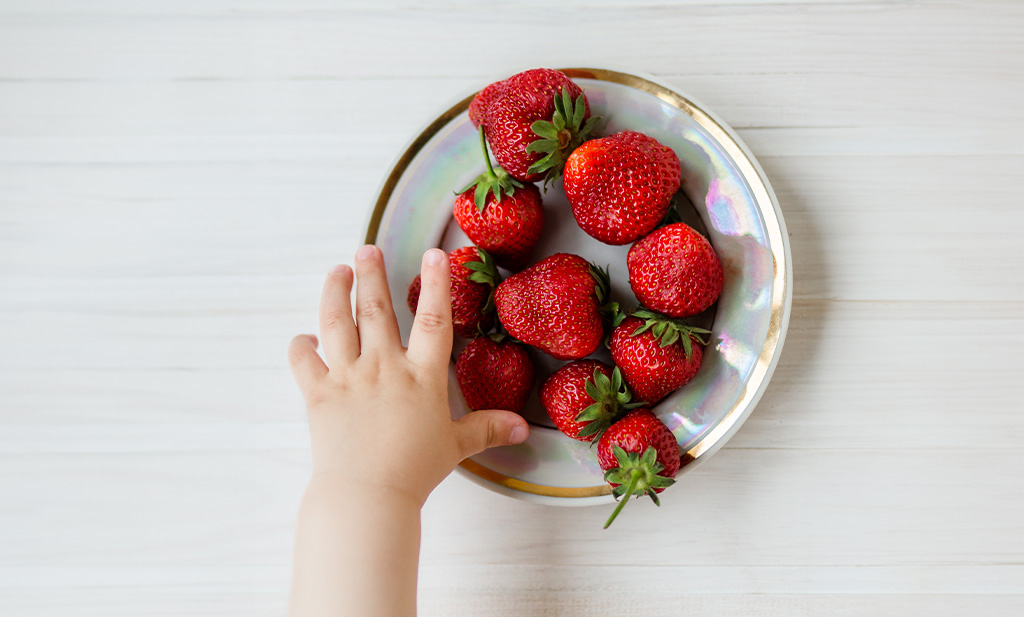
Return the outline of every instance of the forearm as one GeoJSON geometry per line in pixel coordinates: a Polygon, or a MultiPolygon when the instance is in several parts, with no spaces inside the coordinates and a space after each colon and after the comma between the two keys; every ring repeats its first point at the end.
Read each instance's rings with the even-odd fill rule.
{"type": "Polygon", "coordinates": [[[416,585],[420,536],[420,504],[411,496],[392,491],[379,490],[368,494],[365,489],[359,491],[353,481],[333,476],[314,476],[302,500],[297,523],[289,614],[293,617],[377,617],[411,617],[415,615],[416,585]]]}

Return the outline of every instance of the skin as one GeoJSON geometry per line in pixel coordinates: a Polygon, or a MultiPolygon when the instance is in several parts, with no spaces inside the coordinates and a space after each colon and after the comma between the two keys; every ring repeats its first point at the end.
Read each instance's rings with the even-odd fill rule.
{"type": "Polygon", "coordinates": [[[347,266],[338,266],[326,277],[320,307],[320,327],[323,358],[317,352],[318,338],[301,334],[291,341],[288,355],[293,374],[306,402],[314,470],[298,513],[289,614],[295,617],[342,616],[413,616],[416,612],[416,584],[420,537],[420,509],[430,493],[463,459],[491,447],[523,442],[528,434],[528,425],[518,414],[499,410],[476,411],[454,422],[449,415],[447,387],[452,338],[449,262],[444,252],[434,248],[424,254],[421,270],[422,290],[407,350],[402,346],[380,250],[370,244],[357,251],[355,273],[347,266]],[[357,276],[354,320],[350,296],[357,276]]]}

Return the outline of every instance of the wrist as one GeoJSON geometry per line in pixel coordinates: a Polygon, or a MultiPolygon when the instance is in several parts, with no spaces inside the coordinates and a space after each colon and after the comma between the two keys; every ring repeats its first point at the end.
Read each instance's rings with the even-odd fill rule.
{"type": "Polygon", "coordinates": [[[324,496],[331,501],[343,500],[347,503],[359,501],[363,509],[377,509],[381,508],[420,511],[429,493],[421,495],[407,488],[389,483],[382,483],[378,480],[362,482],[350,472],[329,469],[314,471],[306,490],[307,496],[324,496]]]}

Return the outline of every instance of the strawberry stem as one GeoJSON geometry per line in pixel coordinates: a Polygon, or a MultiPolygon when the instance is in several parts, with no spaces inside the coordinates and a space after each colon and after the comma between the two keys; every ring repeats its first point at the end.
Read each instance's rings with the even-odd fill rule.
{"type": "Polygon", "coordinates": [[[495,201],[500,202],[503,194],[512,196],[517,188],[523,188],[524,185],[507,174],[504,170],[499,167],[499,171],[495,171],[489,156],[484,128],[482,126],[478,128],[483,156],[487,170],[476,178],[468,185],[455,193],[461,194],[475,187],[474,196],[474,203],[480,213],[485,211],[488,195],[493,194],[495,201]]]}
{"type": "Polygon", "coordinates": [[[623,496],[619,501],[617,506],[604,525],[604,529],[607,529],[613,522],[624,507],[628,499],[633,495],[640,478],[641,473],[639,469],[633,469],[631,475],[629,483],[623,496]]]}
{"type": "Polygon", "coordinates": [[[480,126],[478,131],[484,160],[488,171],[489,176],[492,180],[497,177],[491,163],[484,130],[483,126],[480,126]]]}

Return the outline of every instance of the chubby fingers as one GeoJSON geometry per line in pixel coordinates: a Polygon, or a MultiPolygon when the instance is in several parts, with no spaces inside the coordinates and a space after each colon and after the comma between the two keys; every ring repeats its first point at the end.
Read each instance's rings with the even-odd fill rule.
{"type": "Polygon", "coordinates": [[[361,353],[383,353],[401,347],[401,340],[388,285],[382,253],[375,245],[365,245],[356,253],[356,273],[357,279],[356,302],[356,322],[358,327],[361,353]]]}
{"type": "Polygon", "coordinates": [[[529,436],[529,426],[523,418],[512,411],[498,410],[482,410],[468,413],[454,423],[460,459],[467,458],[492,447],[522,443],[529,436]]]}
{"type": "Polygon", "coordinates": [[[317,337],[307,334],[302,334],[293,338],[288,349],[288,358],[294,379],[303,395],[307,397],[314,387],[327,373],[328,369],[317,352],[317,337]]]}
{"type": "Polygon", "coordinates": [[[447,255],[440,248],[427,250],[422,259],[421,268],[421,289],[416,309],[416,313],[409,341],[407,356],[412,362],[429,370],[447,366],[452,350],[452,318],[450,284],[450,267],[447,255]]]}
{"type": "Polygon", "coordinates": [[[328,366],[338,370],[354,360],[359,354],[359,335],[352,315],[351,298],[351,291],[353,283],[353,270],[347,266],[341,265],[333,269],[325,281],[321,297],[319,316],[321,337],[328,366]]]}

